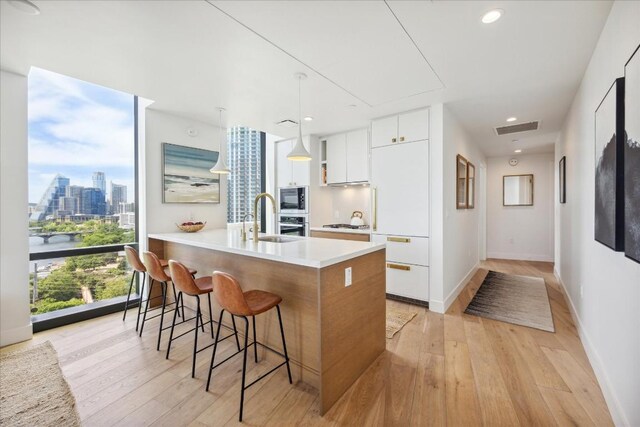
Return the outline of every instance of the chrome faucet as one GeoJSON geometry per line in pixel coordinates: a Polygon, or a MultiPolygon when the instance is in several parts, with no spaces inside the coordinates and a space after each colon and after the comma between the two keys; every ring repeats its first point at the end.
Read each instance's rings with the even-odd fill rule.
{"type": "Polygon", "coordinates": [[[250,216],[252,217],[256,217],[251,213],[248,213],[243,216],[242,223],[241,237],[243,242],[247,240],[246,223],[246,218],[250,216]]]}
{"type": "Polygon", "coordinates": [[[258,241],[258,225],[257,216],[258,202],[262,197],[266,197],[270,199],[272,203],[273,209],[273,213],[276,214],[276,203],[274,197],[268,193],[264,192],[266,193],[261,193],[256,196],[254,200],[254,212],[253,216],[254,220],[253,227],[253,241],[257,243],[258,241]]]}

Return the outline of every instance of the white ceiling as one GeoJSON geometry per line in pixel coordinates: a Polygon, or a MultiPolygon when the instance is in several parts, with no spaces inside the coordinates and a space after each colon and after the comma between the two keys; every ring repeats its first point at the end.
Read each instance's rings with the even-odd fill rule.
{"type": "Polygon", "coordinates": [[[77,1],[34,1],[43,11],[38,17],[22,14],[5,2],[0,2],[0,66],[6,70],[26,74],[32,65],[156,100],[152,108],[216,124],[216,106],[228,108],[228,123],[246,125],[282,136],[294,136],[295,130],[274,125],[284,118],[297,119],[297,84],[292,74],[301,70],[310,76],[303,83],[303,115],[313,116],[315,121],[304,124],[305,132],[324,134],[365,126],[373,118],[444,101],[488,156],[511,154],[516,145],[527,153],[551,150],[611,7],[611,1],[386,1],[77,1]],[[504,125],[508,116],[517,116],[519,121],[542,120],[542,129],[517,136],[496,137],[492,127],[504,125]],[[497,7],[505,10],[504,18],[488,26],[479,21],[484,12],[497,7]]]}

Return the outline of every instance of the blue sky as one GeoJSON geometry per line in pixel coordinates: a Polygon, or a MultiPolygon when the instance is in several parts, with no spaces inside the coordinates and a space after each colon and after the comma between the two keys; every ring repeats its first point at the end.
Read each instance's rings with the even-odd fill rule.
{"type": "Polygon", "coordinates": [[[37,68],[32,68],[29,74],[29,118],[28,122],[29,140],[29,202],[37,203],[54,176],[58,173],[70,178],[72,185],[92,186],[91,176],[94,171],[105,172],[108,192],[110,182],[127,185],[129,202],[134,200],[134,144],[133,95],[121,92],[37,68]]]}

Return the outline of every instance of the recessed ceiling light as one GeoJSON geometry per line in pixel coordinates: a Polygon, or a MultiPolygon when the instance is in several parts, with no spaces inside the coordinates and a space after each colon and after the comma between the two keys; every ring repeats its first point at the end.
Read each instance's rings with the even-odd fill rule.
{"type": "Polygon", "coordinates": [[[505,12],[501,9],[494,9],[484,14],[482,18],[482,22],[486,24],[494,23],[495,22],[501,18],[504,13],[505,12]]]}
{"type": "Polygon", "coordinates": [[[313,117],[309,116],[307,116],[302,120],[307,121],[312,121],[313,119],[313,117]]]}
{"type": "Polygon", "coordinates": [[[26,14],[32,15],[36,15],[40,14],[40,9],[36,5],[31,2],[27,0],[9,0],[9,2],[13,7],[26,14]]]}
{"type": "Polygon", "coordinates": [[[517,120],[517,118],[515,117],[510,117],[505,120],[508,122],[513,122],[517,120]]]}
{"type": "Polygon", "coordinates": [[[516,153],[520,153],[523,151],[521,149],[517,149],[513,151],[516,153]]]}

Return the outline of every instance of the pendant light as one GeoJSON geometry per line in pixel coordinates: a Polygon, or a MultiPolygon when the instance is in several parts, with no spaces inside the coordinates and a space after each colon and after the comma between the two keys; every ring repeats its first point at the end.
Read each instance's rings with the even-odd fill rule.
{"type": "Polygon", "coordinates": [[[222,123],[222,114],[225,109],[223,108],[219,108],[219,113],[220,121],[219,119],[220,136],[219,140],[220,142],[220,146],[219,155],[216,163],[210,170],[211,173],[216,174],[230,174],[230,170],[224,161],[223,156],[223,147],[227,146],[227,141],[224,134],[222,123]]]}
{"type": "Polygon", "coordinates": [[[301,102],[301,80],[306,79],[307,75],[303,73],[296,73],[295,76],[299,81],[299,134],[297,139],[295,145],[292,150],[287,156],[288,159],[294,161],[311,161],[311,155],[304,146],[302,136],[302,125],[301,102]]]}

